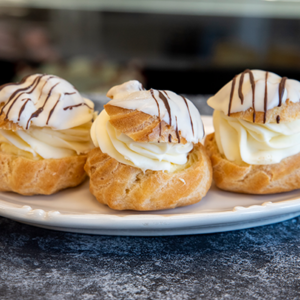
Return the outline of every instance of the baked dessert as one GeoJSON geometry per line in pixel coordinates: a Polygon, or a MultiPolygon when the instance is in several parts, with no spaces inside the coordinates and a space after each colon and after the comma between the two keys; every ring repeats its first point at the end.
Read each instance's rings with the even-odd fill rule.
{"type": "Polygon", "coordinates": [[[113,87],[106,95],[113,100],[108,103],[93,124],[91,131],[92,139],[96,147],[89,153],[85,169],[90,178],[90,190],[99,202],[117,210],[155,210],[171,208],[193,204],[201,200],[206,194],[212,182],[212,174],[211,163],[204,147],[200,142],[204,135],[204,130],[199,112],[189,100],[170,91],[150,90],[145,91],[139,81],[130,81],[118,86],[113,87]]]}
{"type": "Polygon", "coordinates": [[[221,189],[234,192],[254,194],[268,194],[289,191],[300,188],[300,82],[282,77],[270,72],[258,70],[245,70],[222,88],[219,92],[208,100],[208,105],[215,109],[213,116],[213,121],[215,132],[207,136],[205,144],[211,158],[214,174],[214,180],[217,186],[221,189]]]}
{"type": "Polygon", "coordinates": [[[71,84],[61,78],[51,75],[38,74],[25,77],[20,83],[8,83],[0,87],[0,191],[12,191],[24,195],[44,194],[49,195],[62,189],[75,186],[81,183],[86,176],[84,169],[88,151],[93,148],[89,133],[92,123],[94,105],[92,101],[83,98],[71,84]]]}

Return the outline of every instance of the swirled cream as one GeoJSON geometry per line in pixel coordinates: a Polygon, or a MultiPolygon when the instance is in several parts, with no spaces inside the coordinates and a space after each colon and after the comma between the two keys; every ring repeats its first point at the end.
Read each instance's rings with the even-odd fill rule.
{"type": "Polygon", "coordinates": [[[95,146],[100,148],[102,152],[106,153],[118,161],[125,164],[137,167],[143,170],[165,171],[172,172],[178,170],[187,163],[187,155],[193,148],[193,143],[199,143],[204,135],[203,126],[199,112],[189,100],[174,93],[169,91],[159,91],[155,90],[145,91],[140,83],[136,81],[130,81],[119,86],[114,87],[108,92],[107,96],[113,99],[108,104],[129,109],[138,110],[148,114],[157,116],[175,128],[187,140],[187,144],[162,142],[136,142],[126,135],[116,130],[109,122],[110,117],[104,109],[93,124],[91,131],[91,135],[95,146]]]}
{"type": "Polygon", "coordinates": [[[262,165],[278,163],[285,158],[296,154],[300,152],[300,120],[296,120],[291,122],[283,122],[279,124],[274,123],[262,124],[256,124],[236,118],[228,117],[221,111],[215,109],[213,117],[213,122],[215,130],[215,139],[219,150],[228,160],[236,162],[242,162],[255,165],[262,165]]]}
{"type": "Polygon", "coordinates": [[[260,70],[245,70],[244,72],[234,77],[234,79],[228,83],[207,101],[208,105],[217,110],[221,111],[228,116],[232,113],[234,113],[248,110],[250,108],[254,109],[253,117],[253,121],[255,121],[255,112],[257,111],[264,112],[266,117],[267,110],[283,104],[289,99],[290,102],[299,102],[300,96],[300,82],[295,80],[289,79],[285,77],[281,77],[273,73],[260,70]]]}
{"type": "Polygon", "coordinates": [[[5,116],[5,119],[17,124],[23,128],[12,131],[13,130],[0,129],[1,152],[19,154],[30,158],[41,159],[60,158],[85,153],[94,148],[89,133],[92,124],[94,103],[89,100],[82,98],[78,91],[68,82],[58,77],[51,75],[43,75],[37,74],[26,77],[19,83],[10,83],[0,87],[0,94],[1,114],[5,116]]]}
{"type": "Polygon", "coordinates": [[[181,144],[146,142],[136,142],[124,134],[119,132],[110,124],[108,115],[104,109],[94,122],[91,129],[91,136],[95,146],[100,148],[103,153],[107,153],[111,157],[122,163],[140,168],[140,169],[145,170],[149,169],[157,171],[159,170],[171,172],[179,168],[180,165],[184,165],[187,161],[187,154],[194,148],[192,143],[181,144]]]}

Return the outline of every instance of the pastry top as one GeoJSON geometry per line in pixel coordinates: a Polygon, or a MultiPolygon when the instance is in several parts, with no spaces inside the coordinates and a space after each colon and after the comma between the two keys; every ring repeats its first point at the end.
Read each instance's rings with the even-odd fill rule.
{"type": "Polygon", "coordinates": [[[286,77],[281,77],[273,73],[260,70],[247,70],[237,75],[212,97],[208,100],[207,104],[216,110],[222,111],[225,115],[255,123],[261,124],[270,123],[289,122],[300,118],[300,81],[289,79],[286,77]]]}
{"type": "Polygon", "coordinates": [[[50,127],[56,130],[63,130],[84,124],[92,120],[93,116],[93,110],[94,106],[93,102],[82,97],[74,87],[68,82],[56,76],[43,74],[37,74],[24,77],[20,83],[8,83],[0,87],[0,103],[1,107],[0,116],[0,128],[16,130],[23,129],[28,130],[30,126],[43,127],[50,127]]]}
{"type": "Polygon", "coordinates": [[[190,143],[197,143],[201,141],[204,136],[204,129],[199,112],[191,101],[170,91],[150,89],[146,91],[138,81],[130,81],[114,87],[108,91],[107,96],[112,99],[104,108],[110,117],[110,123],[119,131],[127,135],[135,141],[149,142],[190,143]]]}
{"type": "Polygon", "coordinates": [[[145,91],[142,86],[138,81],[130,81],[118,86],[113,87],[107,94],[112,100],[108,103],[92,125],[91,136],[95,146],[100,148],[102,152],[107,154],[121,163],[139,168],[143,170],[163,171],[172,172],[178,171],[187,161],[188,155],[193,148],[202,138],[204,134],[203,126],[200,115],[194,105],[187,99],[169,91],[163,91],[153,90],[145,91]]]}

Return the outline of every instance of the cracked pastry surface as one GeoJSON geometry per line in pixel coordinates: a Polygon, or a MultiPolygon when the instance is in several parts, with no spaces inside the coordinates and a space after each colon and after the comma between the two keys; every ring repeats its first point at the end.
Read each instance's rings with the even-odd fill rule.
{"type": "Polygon", "coordinates": [[[300,132],[299,105],[300,83],[272,73],[258,70],[247,70],[238,75],[215,95],[208,100],[208,105],[214,108],[213,120],[215,132],[206,138],[205,145],[211,158],[214,172],[214,180],[219,188],[229,191],[254,194],[264,194],[288,191],[300,188],[299,162],[300,144],[300,132]]]}
{"type": "Polygon", "coordinates": [[[136,210],[158,210],[193,204],[200,201],[206,194],[211,184],[212,178],[211,164],[205,149],[200,143],[204,133],[203,126],[199,112],[189,100],[170,91],[144,90],[140,83],[136,81],[130,81],[119,86],[113,87],[107,94],[112,100],[105,107],[93,124],[91,131],[91,135],[96,148],[89,153],[85,169],[90,178],[90,190],[100,203],[105,204],[114,209],[121,210],[131,209],[136,210]]]}
{"type": "Polygon", "coordinates": [[[188,160],[181,170],[173,173],[167,172],[147,170],[144,172],[139,168],[124,164],[104,153],[99,148],[95,148],[89,153],[85,169],[90,177],[90,190],[100,203],[108,205],[111,208],[118,210],[137,210],[142,211],[174,208],[193,204],[198,202],[205,196],[211,185],[212,170],[209,158],[204,147],[200,143],[195,145],[189,156],[188,160]]]}
{"type": "Polygon", "coordinates": [[[62,189],[80,184],[86,176],[84,166],[88,153],[93,147],[89,133],[92,124],[94,104],[89,100],[82,98],[78,92],[70,83],[54,75],[36,74],[24,78],[20,83],[9,83],[0,87],[0,190],[17,192],[24,195],[45,194],[52,194],[62,189]]]}

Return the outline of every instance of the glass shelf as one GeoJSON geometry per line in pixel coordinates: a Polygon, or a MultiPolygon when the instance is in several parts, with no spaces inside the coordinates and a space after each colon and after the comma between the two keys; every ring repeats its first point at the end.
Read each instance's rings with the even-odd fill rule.
{"type": "Polygon", "coordinates": [[[41,0],[0,0],[0,6],[13,7],[43,8],[50,9],[64,9],[87,10],[109,11],[118,12],[151,13],[174,14],[200,15],[219,16],[261,17],[284,18],[300,18],[300,0],[214,0],[189,0],[185,1],[179,0],[62,0],[53,0],[49,1],[41,0]]]}

